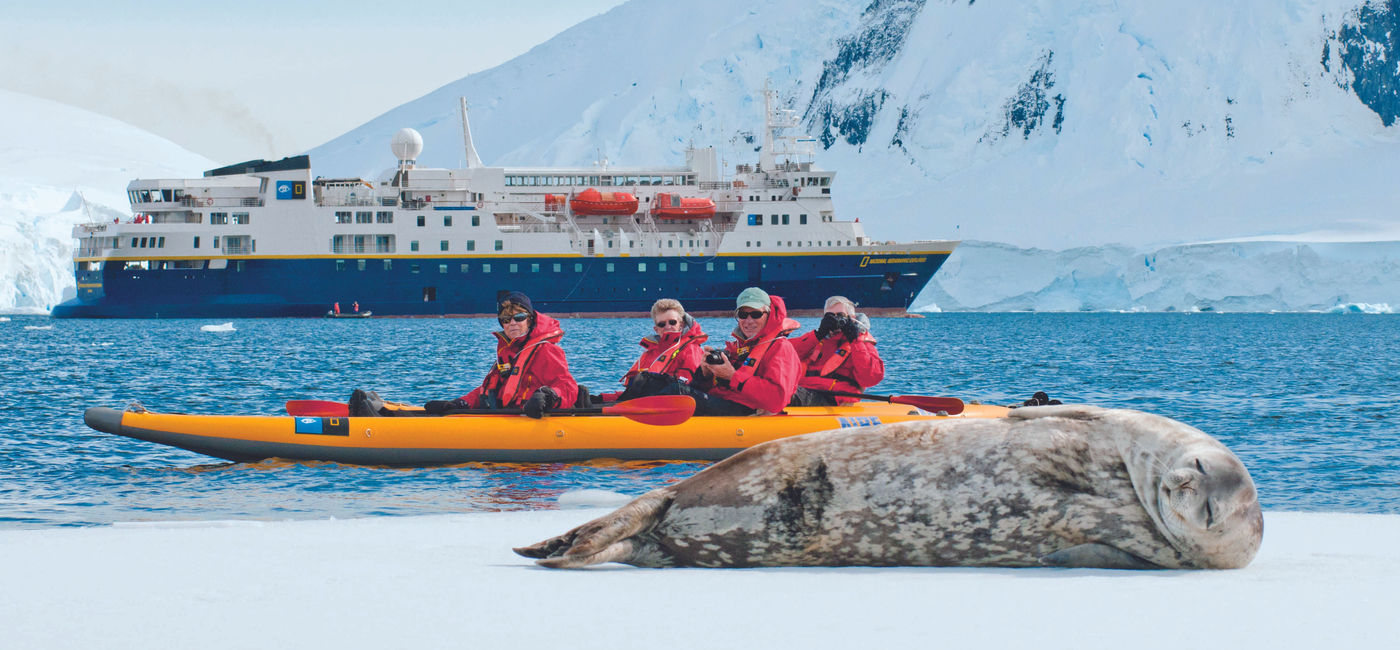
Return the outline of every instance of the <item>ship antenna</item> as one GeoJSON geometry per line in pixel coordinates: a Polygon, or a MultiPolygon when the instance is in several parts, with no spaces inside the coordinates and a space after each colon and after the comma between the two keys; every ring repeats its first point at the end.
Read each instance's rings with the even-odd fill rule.
{"type": "Polygon", "coordinates": [[[460,108],[466,160],[466,169],[484,166],[477,152],[474,147],[472,137],[468,116],[468,109],[466,97],[460,97],[460,108]]]}

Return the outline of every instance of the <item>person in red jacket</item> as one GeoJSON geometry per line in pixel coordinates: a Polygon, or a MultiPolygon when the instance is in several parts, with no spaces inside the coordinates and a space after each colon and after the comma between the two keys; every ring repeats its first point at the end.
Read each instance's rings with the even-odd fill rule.
{"type": "Polygon", "coordinates": [[[736,314],[737,325],[723,353],[708,355],[697,378],[690,387],[693,395],[698,393],[696,415],[722,415],[777,414],[788,405],[796,389],[802,366],[791,342],[786,337],[795,323],[786,318],[785,303],[781,297],[771,296],[757,287],[749,287],[738,296],[736,314]]]}
{"type": "Polygon", "coordinates": [[[537,418],[561,405],[573,406],[578,396],[579,386],[569,371],[565,354],[559,343],[564,334],[559,322],[550,316],[535,311],[529,298],[520,292],[511,291],[498,302],[498,320],[503,330],[497,333],[497,359],[480,387],[454,400],[429,402],[424,408],[430,412],[441,412],[464,408],[521,408],[527,416],[537,418]]]}
{"type": "Polygon", "coordinates": [[[804,374],[790,405],[795,406],[829,406],[854,403],[858,398],[836,397],[823,391],[858,393],[882,381],[884,373],[884,365],[875,346],[876,340],[869,334],[869,319],[855,311],[855,303],[842,296],[832,296],[825,302],[825,314],[818,328],[803,335],[793,341],[794,349],[804,363],[804,374]]]}
{"type": "Polygon", "coordinates": [[[708,339],[697,321],[686,313],[681,303],[673,299],[665,298],[655,302],[650,310],[655,334],[640,339],[643,353],[622,378],[622,382],[628,390],[618,393],[606,393],[598,396],[605,401],[626,400],[649,393],[657,394],[648,390],[658,379],[657,375],[688,383],[693,380],[705,355],[700,345],[708,339]]]}

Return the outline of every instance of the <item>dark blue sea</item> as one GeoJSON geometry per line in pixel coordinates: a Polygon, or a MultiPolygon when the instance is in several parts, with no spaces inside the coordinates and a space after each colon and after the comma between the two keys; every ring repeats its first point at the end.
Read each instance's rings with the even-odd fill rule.
{"type": "MultiPolygon", "coordinates": [[[[90,430],[81,422],[84,408],[95,405],[122,407],[135,400],[156,411],[217,414],[281,414],[286,399],[346,399],[353,387],[372,388],[388,398],[417,402],[460,395],[478,383],[492,362],[495,321],[474,319],[235,320],[233,332],[201,332],[209,320],[85,321],[13,316],[0,330],[0,527],[86,526],[122,521],[373,517],[552,508],[566,490],[601,489],[632,495],[690,476],[704,463],[477,464],[423,469],[394,469],[277,461],[234,463],[90,430]]],[[[1177,418],[1219,438],[1242,458],[1256,480],[1265,509],[1400,514],[1400,316],[1352,314],[954,314],[874,321],[888,373],[877,393],[948,395],[997,404],[1017,403],[1039,389],[1065,401],[1144,410],[1177,418]]],[[[575,377],[596,391],[611,389],[640,349],[634,342],[650,329],[645,319],[565,320],[565,346],[575,377]]],[[[719,340],[731,321],[706,319],[704,328],[719,340]]]]}

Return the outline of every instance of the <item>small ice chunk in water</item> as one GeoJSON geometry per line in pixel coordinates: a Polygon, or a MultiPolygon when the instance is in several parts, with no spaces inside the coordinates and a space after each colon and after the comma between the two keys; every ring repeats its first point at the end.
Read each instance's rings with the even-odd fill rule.
{"type": "Polygon", "coordinates": [[[580,489],[567,491],[559,495],[557,500],[560,507],[569,508],[600,507],[615,508],[630,502],[634,497],[612,491],[595,489],[580,489]]]}
{"type": "Polygon", "coordinates": [[[200,331],[205,332],[231,332],[236,331],[232,322],[226,322],[226,323],[214,325],[204,325],[200,327],[200,331]]]}

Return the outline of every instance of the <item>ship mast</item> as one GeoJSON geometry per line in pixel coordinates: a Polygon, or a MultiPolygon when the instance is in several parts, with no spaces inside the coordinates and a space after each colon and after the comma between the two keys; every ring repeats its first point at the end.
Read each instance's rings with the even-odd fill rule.
{"type": "Polygon", "coordinates": [[[468,109],[466,97],[460,97],[460,108],[465,155],[465,165],[467,169],[470,169],[483,166],[482,162],[477,152],[474,147],[468,116],[468,109]]]}
{"type": "Polygon", "coordinates": [[[765,119],[763,152],[760,157],[760,165],[765,170],[776,170],[778,163],[799,162],[811,162],[815,155],[815,139],[806,135],[796,136],[783,133],[786,129],[798,127],[800,123],[796,111],[776,106],[776,91],[772,90],[769,81],[765,81],[765,85],[763,90],[765,119]]]}

